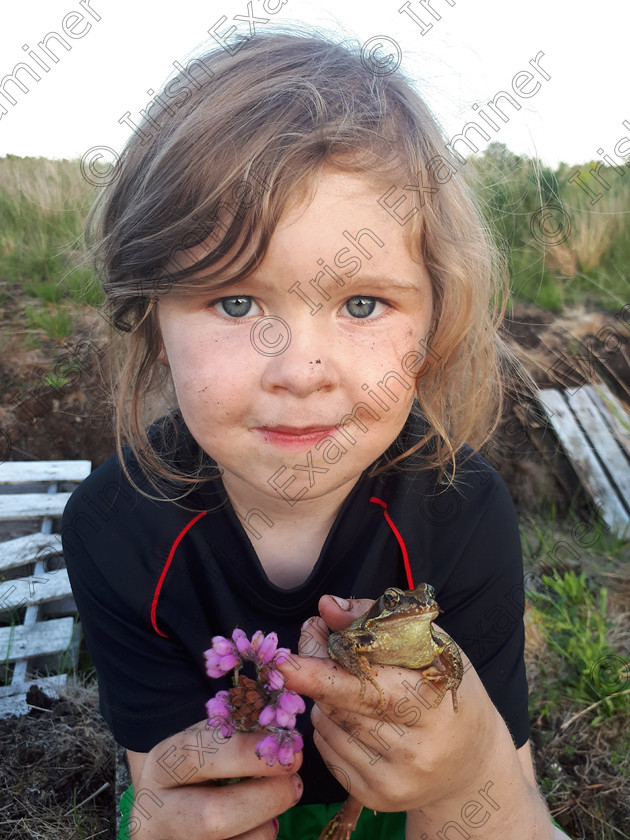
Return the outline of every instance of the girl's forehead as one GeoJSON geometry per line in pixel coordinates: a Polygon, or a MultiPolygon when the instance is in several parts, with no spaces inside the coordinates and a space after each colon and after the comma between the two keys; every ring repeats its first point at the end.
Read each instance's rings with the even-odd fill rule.
{"type": "MultiPolygon", "coordinates": [[[[342,247],[348,247],[360,231],[365,230],[373,242],[387,240],[388,246],[404,244],[405,250],[411,254],[411,225],[403,227],[388,213],[379,200],[393,187],[402,191],[404,180],[399,170],[388,176],[371,171],[358,172],[342,170],[335,167],[325,167],[297,190],[295,201],[289,201],[263,247],[261,243],[261,225],[252,235],[243,227],[234,245],[228,253],[220,255],[208,266],[188,276],[198,292],[202,286],[208,289],[226,286],[243,278],[242,267],[248,265],[250,274],[255,273],[270,256],[273,260],[277,257],[294,262],[307,252],[319,251],[315,256],[324,260],[330,250],[331,255],[342,247]]],[[[172,261],[167,267],[168,271],[189,269],[205,259],[217,249],[217,238],[212,234],[197,245],[176,251],[172,261]]],[[[184,283],[173,287],[173,291],[187,293],[184,283]]],[[[366,256],[364,248],[360,244],[353,249],[366,256]]],[[[319,268],[314,262],[313,270],[316,274],[319,268]]]]}

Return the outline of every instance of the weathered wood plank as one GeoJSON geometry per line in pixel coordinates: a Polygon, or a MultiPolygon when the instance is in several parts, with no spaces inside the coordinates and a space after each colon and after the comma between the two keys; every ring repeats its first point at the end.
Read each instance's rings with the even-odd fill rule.
{"type": "Polygon", "coordinates": [[[32,519],[42,517],[60,517],[72,493],[25,493],[19,494],[0,495],[0,520],[9,520],[32,519]]]}
{"type": "Polygon", "coordinates": [[[17,484],[37,482],[80,482],[91,473],[91,462],[86,460],[57,460],[59,461],[9,462],[0,463],[0,484],[17,484]]]}
{"type": "Polygon", "coordinates": [[[61,674],[43,678],[36,678],[30,682],[21,681],[5,687],[0,687],[0,718],[5,718],[13,716],[27,715],[31,707],[26,700],[28,690],[31,685],[38,685],[48,696],[59,697],[54,688],[67,684],[67,674],[61,674]]]}
{"type": "Polygon", "coordinates": [[[53,697],[57,697],[56,687],[65,685],[67,681],[67,674],[62,674],[43,677],[33,677],[32,679],[10,684],[5,686],[0,686],[0,698],[7,698],[13,695],[20,694],[25,694],[32,685],[37,685],[46,693],[53,697]]]}
{"type": "Polygon", "coordinates": [[[67,571],[65,568],[53,572],[22,578],[18,578],[0,583],[0,613],[26,606],[30,606],[66,597],[72,594],[67,571]]]}
{"type": "Polygon", "coordinates": [[[615,533],[624,534],[630,522],[630,516],[620,502],[615,491],[578,425],[566,400],[557,389],[543,389],[538,392],[539,399],[548,417],[563,448],[569,457],[574,468],[584,486],[600,509],[601,516],[610,529],[615,533]]]}
{"type": "Polygon", "coordinates": [[[46,534],[38,533],[6,541],[0,543],[0,570],[5,570],[39,560],[46,560],[53,555],[62,553],[61,538],[59,534],[46,534]]]}
{"type": "Polygon", "coordinates": [[[70,617],[41,621],[27,627],[19,625],[8,627],[0,628],[0,659],[10,662],[17,660],[62,653],[68,649],[72,641],[74,628],[74,619],[70,617]]]}
{"type": "Polygon", "coordinates": [[[623,450],[612,435],[606,422],[598,407],[594,403],[586,390],[580,389],[573,394],[566,395],[568,403],[595,450],[599,460],[606,470],[616,489],[622,504],[624,499],[630,501],[630,469],[623,450]]]}
{"type": "Polygon", "coordinates": [[[599,407],[615,437],[630,459],[630,415],[624,406],[603,382],[598,384],[583,386],[587,393],[599,407]]]}

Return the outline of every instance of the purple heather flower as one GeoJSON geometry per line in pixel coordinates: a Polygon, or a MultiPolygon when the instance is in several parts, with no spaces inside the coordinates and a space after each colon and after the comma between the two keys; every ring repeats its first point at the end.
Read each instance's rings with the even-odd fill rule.
{"type": "Polygon", "coordinates": [[[251,658],[252,654],[252,650],[251,643],[243,630],[236,628],[233,632],[232,637],[238,652],[243,658],[251,658]]]}
{"type": "Polygon", "coordinates": [[[291,653],[290,649],[286,648],[278,648],[276,653],[274,657],[274,661],[277,665],[287,661],[290,657],[291,653]]]}
{"type": "Polygon", "coordinates": [[[287,690],[283,690],[280,694],[275,702],[264,707],[259,716],[258,722],[260,726],[265,727],[273,726],[285,729],[294,729],[296,724],[296,714],[306,711],[303,699],[297,693],[287,690]]]}
{"type": "Polygon", "coordinates": [[[259,758],[265,758],[267,765],[272,766],[276,761],[278,757],[278,746],[273,735],[270,734],[259,741],[256,746],[256,753],[259,758]]]}
{"type": "Polygon", "coordinates": [[[293,760],[295,752],[302,749],[303,743],[301,738],[298,734],[298,738],[294,741],[286,739],[287,740],[282,740],[278,747],[278,752],[277,754],[279,763],[283,766],[287,766],[291,764],[293,760]]]}
{"type": "Polygon", "coordinates": [[[274,724],[276,717],[276,709],[274,705],[266,705],[262,710],[259,716],[258,723],[261,727],[266,727],[274,724]]]}
{"type": "Polygon", "coordinates": [[[272,692],[277,691],[283,688],[285,682],[285,678],[280,671],[272,668],[266,668],[263,676],[261,677],[262,683],[267,691],[272,692]]]}
{"type": "Polygon", "coordinates": [[[255,632],[250,642],[244,631],[236,627],[231,639],[221,636],[212,637],[212,647],[204,653],[207,673],[211,677],[222,677],[231,670],[242,666],[245,659],[255,663],[257,674],[256,682],[241,675],[239,685],[235,685],[230,691],[221,691],[206,704],[209,724],[220,729],[222,736],[228,738],[236,731],[251,731],[258,713],[258,726],[272,732],[258,742],[255,752],[271,766],[277,761],[286,766],[292,762],[294,754],[303,748],[303,740],[295,729],[296,715],[305,710],[304,700],[297,694],[284,689],[285,678],[275,666],[289,658],[290,650],[278,647],[277,634],[273,632],[266,635],[261,631],[255,632]],[[246,688],[253,696],[247,698],[251,708],[246,717],[242,716],[244,695],[246,688]]]}
{"type": "Polygon", "coordinates": [[[210,699],[206,704],[206,708],[209,722],[212,726],[220,728],[222,736],[227,738],[234,734],[235,727],[230,718],[232,710],[228,691],[219,691],[215,697],[210,699]]]}
{"type": "Polygon", "coordinates": [[[235,645],[233,641],[222,636],[214,636],[212,639],[212,647],[220,656],[224,656],[228,654],[235,654],[235,645]]]}
{"type": "Polygon", "coordinates": [[[303,698],[295,692],[288,690],[283,690],[279,696],[278,701],[278,710],[276,716],[279,725],[283,728],[287,728],[291,729],[295,728],[295,715],[305,712],[305,704],[303,698]]]}
{"type": "Polygon", "coordinates": [[[231,652],[223,655],[214,648],[214,647],[204,652],[206,663],[206,669],[209,676],[213,678],[221,677],[234,668],[242,664],[240,658],[231,652]]]}
{"type": "Polygon", "coordinates": [[[266,636],[260,631],[256,631],[252,638],[251,646],[254,654],[256,663],[261,666],[268,664],[274,657],[277,651],[278,638],[276,632],[271,632],[266,636]]]}
{"type": "Polygon", "coordinates": [[[303,739],[297,731],[293,730],[278,730],[267,736],[259,741],[256,747],[256,754],[261,758],[265,758],[267,765],[271,766],[277,761],[284,766],[291,764],[295,753],[303,749],[303,739]]]}

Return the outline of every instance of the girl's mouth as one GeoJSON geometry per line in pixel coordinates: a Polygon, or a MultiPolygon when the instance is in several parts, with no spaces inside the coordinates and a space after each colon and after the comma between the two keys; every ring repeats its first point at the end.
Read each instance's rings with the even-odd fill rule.
{"type": "Polygon", "coordinates": [[[334,433],[336,426],[320,426],[294,427],[283,425],[269,427],[258,427],[254,429],[265,441],[281,448],[292,450],[301,450],[308,449],[316,445],[323,438],[334,433]]]}

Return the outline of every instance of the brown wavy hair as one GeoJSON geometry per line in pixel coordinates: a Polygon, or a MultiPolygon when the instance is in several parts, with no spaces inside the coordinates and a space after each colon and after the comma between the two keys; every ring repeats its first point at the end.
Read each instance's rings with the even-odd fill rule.
{"type": "Polygon", "coordinates": [[[232,54],[220,46],[204,54],[168,82],[150,109],[150,116],[132,136],[122,154],[111,184],[103,190],[89,216],[87,231],[94,261],[102,282],[120,361],[114,378],[118,451],[127,442],[154,488],[156,476],[187,487],[208,479],[208,471],[185,476],[160,456],[147,438],[151,393],[168,391],[168,369],[159,363],[160,339],[155,301],[176,283],[179,294],[206,288],[225,288],[245,277],[263,258],[276,226],[286,211],[311,195],[323,166],[365,174],[384,185],[421,183],[433,193],[406,192],[419,211],[404,225],[412,255],[424,263],[432,281],[434,304],[429,356],[418,376],[417,400],[428,426],[426,435],[413,448],[386,459],[388,464],[399,462],[428,443],[425,466],[454,474],[455,456],[465,443],[478,450],[497,426],[502,406],[504,368],[514,362],[497,332],[507,297],[507,273],[471,193],[453,163],[438,125],[420,95],[401,71],[383,73],[381,68],[371,68],[358,43],[340,42],[317,31],[276,28],[260,31],[232,54]]]}

